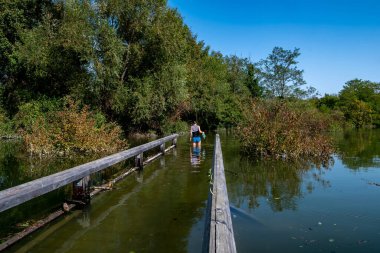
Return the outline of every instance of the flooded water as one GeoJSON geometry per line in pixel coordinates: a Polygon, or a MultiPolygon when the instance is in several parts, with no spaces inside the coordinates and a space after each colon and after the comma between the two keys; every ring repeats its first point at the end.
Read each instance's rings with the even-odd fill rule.
{"type": "Polygon", "coordinates": [[[306,164],[293,164],[269,161],[254,162],[245,158],[241,158],[235,148],[238,144],[232,140],[227,140],[222,144],[225,157],[225,164],[230,202],[232,206],[233,224],[238,252],[380,252],[380,131],[376,130],[346,133],[336,136],[336,142],[339,149],[339,155],[334,156],[329,168],[319,168],[314,165],[306,164]]]}
{"type": "MultiPolygon", "coordinates": [[[[221,138],[231,210],[237,248],[239,252],[380,252],[380,131],[376,130],[340,134],[335,137],[339,151],[333,158],[328,168],[321,167],[308,163],[290,163],[270,161],[253,161],[240,155],[238,142],[231,136],[221,133],[221,138]]],[[[214,137],[209,133],[206,141],[202,143],[201,149],[193,149],[188,142],[188,136],[179,138],[177,148],[145,167],[143,173],[136,173],[115,185],[115,189],[101,194],[93,199],[90,207],[82,211],[75,211],[40,230],[9,249],[5,252],[200,252],[202,245],[205,210],[208,191],[208,172],[211,167],[214,137]]],[[[12,166],[19,158],[15,156],[8,160],[0,157],[0,163],[3,170],[0,174],[3,187],[12,185],[8,180],[11,173],[19,173],[13,178],[29,179],[23,174],[29,169],[25,161],[12,166]]],[[[62,202],[66,194],[64,189],[24,207],[11,209],[12,217],[22,216],[23,212],[31,213],[37,205],[42,209],[56,208],[53,202],[62,202]]],[[[0,223],[4,235],[4,224],[12,226],[3,220],[10,215],[1,213],[0,223]]]]}
{"type": "Polygon", "coordinates": [[[8,252],[169,252],[201,252],[204,224],[204,214],[208,192],[208,172],[211,166],[213,150],[213,138],[208,138],[202,144],[201,149],[191,147],[187,137],[178,139],[178,147],[145,167],[143,173],[136,173],[115,185],[115,189],[96,196],[87,210],[81,211],[76,211],[28,237],[27,239],[9,249],[8,252]]]}

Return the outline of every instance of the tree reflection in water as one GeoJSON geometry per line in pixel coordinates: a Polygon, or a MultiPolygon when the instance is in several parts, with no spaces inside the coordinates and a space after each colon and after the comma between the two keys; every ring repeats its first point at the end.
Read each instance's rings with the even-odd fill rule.
{"type": "Polygon", "coordinates": [[[230,169],[225,171],[228,175],[228,188],[230,197],[238,207],[248,201],[247,205],[249,209],[254,209],[260,206],[260,199],[265,198],[269,205],[273,211],[293,210],[297,210],[297,200],[303,197],[305,190],[301,189],[306,185],[306,193],[310,193],[313,191],[315,182],[325,187],[330,187],[329,181],[323,178],[324,172],[333,164],[333,159],[326,161],[313,161],[307,160],[291,162],[287,161],[263,160],[252,160],[248,158],[240,158],[239,162],[230,163],[225,167],[230,169]],[[305,178],[311,180],[306,184],[303,184],[306,174],[312,175],[305,178]]]}
{"type": "Polygon", "coordinates": [[[376,167],[380,167],[380,131],[377,129],[363,129],[359,130],[346,131],[338,134],[337,133],[335,138],[336,140],[336,145],[338,148],[338,156],[347,167],[354,170],[362,168],[376,167]]]}

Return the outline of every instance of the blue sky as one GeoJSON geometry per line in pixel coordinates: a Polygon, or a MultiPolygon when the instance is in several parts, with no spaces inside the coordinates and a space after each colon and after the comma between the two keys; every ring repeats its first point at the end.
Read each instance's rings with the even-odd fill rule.
{"type": "Polygon", "coordinates": [[[253,63],[267,57],[275,46],[279,46],[288,49],[300,48],[301,55],[298,59],[299,63],[299,68],[304,70],[304,78],[308,86],[314,86],[321,95],[338,93],[346,82],[355,78],[380,82],[380,0],[250,0],[169,0],[169,6],[177,8],[186,23],[197,36],[198,40],[202,40],[214,50],[219,51],[226,55],[234,54],[240,57],[249,57],[253,63]]]}

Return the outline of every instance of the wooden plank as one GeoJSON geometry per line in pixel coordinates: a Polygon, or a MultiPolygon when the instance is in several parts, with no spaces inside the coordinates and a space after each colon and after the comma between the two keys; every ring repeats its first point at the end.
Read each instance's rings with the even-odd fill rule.
{"type": "Polygon", "coordinates": [[[212,186],[209,198],[210,203],[208,203],[208,212],[207,216],[208,220],[206,224],[205,239],[205,243],[203,247],[203,252],[236,253],[236,248],[232,223],[225,177],[223,159],[219,135],[217,133],[215,141],[213,162],[212,175],[212,186]]]}
{"type": "Polygon", "coordinates": [[[63,186],[85,177],[91,174],[102,170],[115,164],[140,154],[148,150],[158,146],[168,141],[172,141],[178,137],[178,133],[168,136],[118,153],[81,165],[72,168],[58,173],[41,178],[4,190],[0,192],[0,212],[4,211],[8,209],[23,203],[29,200],[59,188],[63,186]]]}

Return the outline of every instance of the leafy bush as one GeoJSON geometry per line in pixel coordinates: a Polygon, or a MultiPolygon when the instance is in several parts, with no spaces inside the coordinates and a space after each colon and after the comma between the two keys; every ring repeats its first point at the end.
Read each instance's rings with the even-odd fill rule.
{"type": "Polygon", "coordinates": [[[80,108],[79,104],[75,102],[70,98],[65,98],[63,109],[36,116],[35,120],[32,120],[30,126],[24,128],[20,131],[25,141],[28,151],[33,154],[42,155],[67,154],[75,152],[83,153],[106,152],[114,152],[127,147],[127,143],[121,138],[122,129],[114,123],[105,123],[104,116],[102,117],[99,113],[95,114],[91,112],[87,106],[80,108]]]}
{"type": "Polygon", "coordinates": [[[256,156],[265,156],[292,160],[307,157],[328,159],[333,151],[331,140],[325,134],[329,127],[327,120],[323,115],[313,108],[285,102],[282,100],[270,100],[264,101],[256,100],[252,102],[251,106],[243,111],[244,119],[239,125],[237,133],[242,143],[244,152],[256,156]]]}
{"type": "Polygon", "coordinates": [[[10,121],[8,117],[6,117],[5,113],[3,113],[0,109],[0,137],[9,136],[14,134],[14,129],[12,121],[10,121]]]}
{"type": "Polygon", "coordinates": [[[33,129],[30,128],[37,123],[35,122],[40,118],[46,118],[48,114],[54,114],[62,108],[62,100],[58,99],[53,99],[41,98],[41,99],[22,104],[18,108],[18,113],[14,116],[13,120],[16,129],[22,129],[29,132],[33,129]]]}
{"type": "Polygon", "coordinates": [[[183,132],[187,132],[189,129],[189,124],[183,121],[179,121],[181,120],[177,121],[168,121],[162,126],[162,130],[164,134],[179,133],[183,132]]]}

